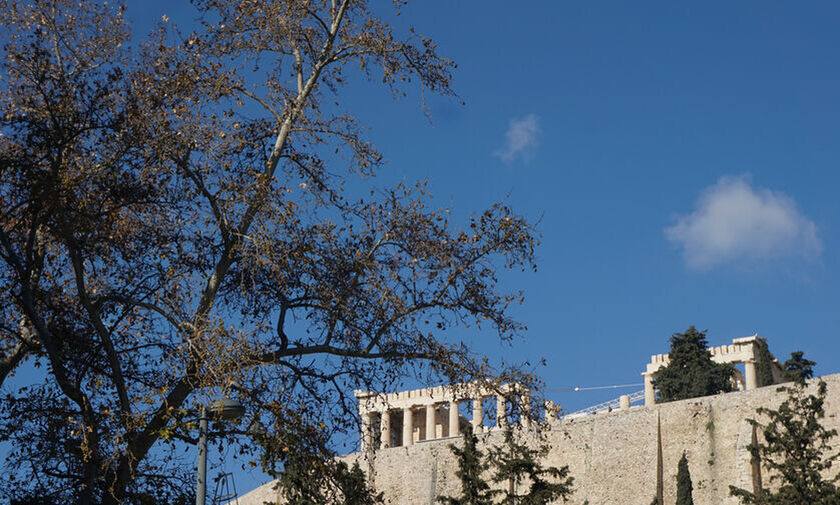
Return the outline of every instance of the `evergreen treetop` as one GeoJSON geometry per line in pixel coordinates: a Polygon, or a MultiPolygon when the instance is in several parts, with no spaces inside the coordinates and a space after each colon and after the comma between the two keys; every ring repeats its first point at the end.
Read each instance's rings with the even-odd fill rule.
{"type": "Polygon", "coordinates": [[[813,377],[813,367],[816,363],[815,362],[804,358],[804,354],[803,351],[796,351],[791,353],[791,358],[783,363],[783,377],[789,381],[798,382],[803,382],[813,377]]]}
{"type": "Polygon", "coordinates": [[[684,333],[674,333],[670,339],[671,347],[669,354],[669,364],[658,371],[654,381],[654,385],[658,391],[658,402],[666,402],[710,395],[733,390],[732,378],[735,370],[733,364],[719,364],[712,361],[711,356],[707,348],[706,331],[697,331],[694,326],[690,326],[684,333]]]}

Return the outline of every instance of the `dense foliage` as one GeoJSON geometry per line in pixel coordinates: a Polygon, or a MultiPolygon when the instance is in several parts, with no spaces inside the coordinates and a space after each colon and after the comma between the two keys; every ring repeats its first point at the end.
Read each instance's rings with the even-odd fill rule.
{"type": "Polygon", "coordinates": [[[771,482],[775,483],[775,491],[761,489],[756,493],[730,486],[732,495],[739,497],[743,503],[761,505],[840,505],[840,491],[835,485],[840,475],[826,478],[839,455],[832,450],[830,441],[837,435],[836,430],[827,430],[822,425],[827,385],[821,381],[811,387],[816,389],[816,394],[809,394],[810,387],[803,381],[798,381],[793,384],[779,389],[789,394],[777,409],[759,408],[756,412],[767,419],[766,424],[755,420],[749,420],[763,435],[764,440],[749,446],[753,458],[757,459],[763,468],[768,468],[771,482]]]}
{"type": "Polygon", "coordinates": [[[817,364],[813,361],[804,358],[804,351],[795,351],[791,353],[791,358],[784,362],[783,366],[783,377],[788,381],[799,382],[803,382],[813,377],[813,367],[817,364]]]}
{"type": "Polygon", "coordinates": [[[0,1],[4,45],[0,60],[0,283],[0,438],[8,445],[0,481],[0,499],[62,503],[172,503],[188,500],[195,479],[183,448],[195,442],[197,407],[219,396],[237,397],[247,408],[238,425],[215,425],[213,436],[235,446],[240,459],[275,475],[291,460],[289,446],[330,451],[330,436],[357,432],[358,416],[353,389],[388,390],[408,375],[441,382],[485,379],[490,385],[499,372],[507,380],[528,381],[515,370],[493,372],[447,330],[488,327],[504,340],[517,336],[524,327],[510,317],[508,307],[522,296],[499,290],[496,273],[503,268],[533,268],[535,239],[532,227],[502,203],[473,216],[462,229],[451,224],[447,209],[430,209],[424,183],[378,188],[373,177],[383,160],[345,105],[344,84],[378,80],[395,96],[410,91],[451,95],[452,62],[438,55],[434,43],[411,30],[392,27],[384,21],[402,2],[370,4],[364,0],[194,0],[195,31],[182,31],[166,17],[146,40],[132,40],[120,2],[79,2],[68,0],[0,1]]]}
{"type": "Polygon", "coordinates": [[[669,364],[658,371],[654,380],[654,385],[657,390],[659,402],[666,402],[716,394],[722,392],[729,392],[733,390],[732,378],[735,370],[732,364],[719,364],[712,361],[711,356],[707,348],[706,331],[697,331],[694,326],[690,326],[684,333],[674,333],[670,339],[671,347],[669,354],[669,364]]]}
{"type": "Polygon", "coordinates": [[[496,489],[493,494],[501,499],[497,503],[504,505],[545,505],[561,499],[566,502],[573,490],[573,478],[569,474],[568,465],[561,468],[543,466],[540,460],[548,454],[550,446],[543,442],[533,449],[527,442],[517,441],[517,436],[522,434],[512,429],[504,431],[504,443],[489,449],[489,459],[493,468],[492,482],[498,485],[508,484],[507,489],[496,489]]]}

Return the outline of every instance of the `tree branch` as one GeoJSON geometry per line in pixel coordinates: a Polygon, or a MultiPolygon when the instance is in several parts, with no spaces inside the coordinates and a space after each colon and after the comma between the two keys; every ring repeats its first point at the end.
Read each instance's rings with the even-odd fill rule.
{"type": "Polygon", "coordinates": [[[198,190],[204,197],[210,206],[217,223],[222,236],[223,243],[228,246],[232,241],[229,223],[218,204],[218,200],[215,195],[210,193],[201,177],[193,170],[189,169],[189,151],[181,158],[175,160],[175,163],[188,178],[192,180],[198,190]]]}
{"type": "Polygon", "coordinates": [[[90,299],[85,282],[85,271],[78,244],[68,226],[64,223],[65,246],[67,246],[74,272],[76,286],[79,298],[104,346],[113,377],[113,381],[117,391],[124,422],[131,413],[131,404],[128,396],[127,389],[117,353],[109,332],[102,321],[97,310],[90,299]]]}
{"type": "Polygon", "coordinates": [[[191,330],[192,326],[188,323],[184,321],[180,321],[173,315],[156,304],[142,301],[134,299],[128,296],[112,294],[109,294],[101,299],[101,302],[113,301],[114,302],[133,307],[141,307],[152,311],[162,316],[175,328],[182,330],[191,330]]]}
{"type": "Polygon", "coordinates": [[[416,359],[433,360],[438,357],[430,354],[419,352],[408,352],[390,351],[373,353],[362,350],[356,350],[336,347],[329,345],[316,345],[305,347],[294,347],[284,350],[278,350],[262,354],[254,357],[255,361],[262,363],[274,363],[286,357],[294,357],[317,354],[321,354],[366,359],[382,359],[395,358],[416,359]]]}

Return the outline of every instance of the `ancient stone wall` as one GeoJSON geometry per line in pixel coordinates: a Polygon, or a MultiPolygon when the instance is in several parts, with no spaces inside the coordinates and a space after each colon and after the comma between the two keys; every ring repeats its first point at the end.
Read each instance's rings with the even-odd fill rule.
{"type": "MultiPolygon", "coordinates": [[[[752,430],[746,419],[756,416],[755,411],[759,406],[776,407],[785,397],[777,392],[778,385],[670,403],[555,421],[547,435],[552,448],[546,463],[556,466],[568,465],[575,480],[575,494],[569,503],[580,505],[587,501],[591,505],[648,505],[655,494],[657,418],[661,424],[666,505],[675,503],[677,463],[683,452],[687,455],[694,487],[694,502],[700,504],[734,504],[739,503],[729,496],[729,484],[751,489],[751,464],[747,445],[751,442],[752,430]]],[[[366,455],[358,453],[346,456],[348,460],[357,460],[371,473],[376,488],[384,492],[388,503],[395,505],[434,504],[439,495],[458,495],[459,484],[455,475],[455,460],[449,449],[451,443],[460,443],[460,437],[419,442],[411,446],[386,448],[366,455]]],[[[825,426],[840,429],[840,373],[822,378],[828,383],[825,426]]],[[[263,501],[276,500],[276,494],[268,484],[239,499],[241,505],[262,505],[263,501]]],[[[483,435],[484,442],[492,444],[500,442],[500,433],[496,431],[483,435]]],[[[840,449],[840,438],[834,441],[840,449]]]]}

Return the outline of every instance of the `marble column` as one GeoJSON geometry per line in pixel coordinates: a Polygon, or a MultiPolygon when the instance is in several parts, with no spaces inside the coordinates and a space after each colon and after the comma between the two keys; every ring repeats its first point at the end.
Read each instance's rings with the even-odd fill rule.
{"type": "Polygon", "coordinates": [[[500,395],[501,396],[497,396],[497,409],[496,413],[497,417],[497,427],[501,429],[506,427],[507,423],[506,414],[506,401],[505,397],[500,395]]]}
{"type": "Polygon", "coordinates": [[[474,433],[478,434],[483,432],[483,398],[472,399],[472,427],[474,433]]]}
{"type": "Polygon", "coordinates": [[[403,435],[402,446],[409,446],[413,445],[413,411],[412,407],[408,407],[403,410],[403,435]]]}
{"type": "Polygon", "coordinates": [[[647,372],[642,374],[644,378],[645,404],[645,406],[650,406],[655,405],[655,391],[653,383],[653,374],[647,372]]]}
{"type": "Polygon", "coordinates": [[[457,401],[453,401],[449,403],[449,417],[448,421],[449,435],[450,437],[459,436],[459,413],[458,411],[459,405],[457,401]]]}
{"type": "Polygon", "coordinates": [[[426,424],[425,429],[425,440],[431,440],[435,438],[436,404],[431,404],[426,406],[425,410],[426,414],[426,418],[425,420],[426,424]]]}
{"type": "Polygon", "coordinates": [[[391,425],[390,412],[386,410],[381,413],[380,428],[381,432],[380,439],[380,448],[384,449],[390,447],[391,447],[391,425]]]}
{"type": "Polygon", "coordinates": [[[755,360],[748,360],[744,362],[745,370],[745,374],[746,390],[752,390],[758,388],[758,381],[757,368],[755,360]]]}
{"type": "Polygon", "coordinates": [[[364,413],[361,417],[361,452],[365,453],[372,449],[372,417],[375,413],[364,413]]]}
{"type": "Polygon", "coordinates": [[[520,402],[520,423],[522,427],[526,429],[530,427],[530,395],[527,391],[519,396],[520,402]]]}

